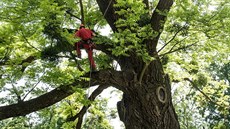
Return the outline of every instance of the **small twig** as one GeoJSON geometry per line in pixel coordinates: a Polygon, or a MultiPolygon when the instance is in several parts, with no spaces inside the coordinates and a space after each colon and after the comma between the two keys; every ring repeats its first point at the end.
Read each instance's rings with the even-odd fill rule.
{"type": "Polygon", "coordinates": [[[22,30],[21,32],[22,36],[26,42],[26,43],[30,44],[28,45],[30,46],[36,50],[40,52],[42,51],[40,50],[39,49],[35,47],[31,44],[30,43],[24,34],[22,30]]]}
{"type": "Polygon", "coordinates": [[[81,18],[80,18],[72,13],[68,10],[65,12],[71,16],[71,17],[75,17],[77,19],[81,21],[81,18]]]}
{"type": "Polygon", "coordinates": [[[162,50],[170,43],[174,40],[177,35],[184,27],[184,26],[180,28],[170,40],[162,47],[158,50],[158,53],[162,50]]]}
{"type": "Polygon", "coordinates": [[[198,42],[191,44],[183,47],[177,48],[179,49],[171,50],[169,51],[158,56],[164,56],[171,53],[178,51],[182,49],[185,49],[190,47],[196,44],[198,42]]]}
{"type": "Polygon", "coordinates": [[[12,87],[14,88],[12,88],[17,97],[18,104],[19,103],[23,101],[21,98],[20,94],[19,94],[17,89],[12,82],[12,87]]]}
{"type": "Polygon", "coordinates": [[[185,37],[185,38],[178,42],[173,45],[172,48],[168,51],[172,51],[173,50],[175,46],[179,44],[187,38],[189,37],[185,37]]]}
{"type": "Polygon", "coordinates": [[[184,78],[184,80],[189,81],[195,89],[202,93],[205,97],[207,99],[212,102],[213,102],[212,99],[207,96],[203,91],[198,88],[198,86],[196,86],[194,82],[188,78],[184,78]]]}
{"type": "MultiPolygon", "coordinates": [[[[41,79],[39,79],[39,80],[27,93],[27,95],[26,93],[22,100],[23,102],[25,99],[35,88],[41,81],[41,79]]],[[[44,72],[42,76],[41,77],[46,73],[44,72]]]]}

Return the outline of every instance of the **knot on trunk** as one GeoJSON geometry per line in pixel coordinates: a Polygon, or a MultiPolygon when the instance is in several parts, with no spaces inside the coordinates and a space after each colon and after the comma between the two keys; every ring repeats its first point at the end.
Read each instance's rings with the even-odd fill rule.
{"type": "Polygon", "coordinates": [[[157,88],[156,93],[159,101],[164,104],[167,100],[167,96],[166,89],[163,87],[161,86],[157,88]]]}

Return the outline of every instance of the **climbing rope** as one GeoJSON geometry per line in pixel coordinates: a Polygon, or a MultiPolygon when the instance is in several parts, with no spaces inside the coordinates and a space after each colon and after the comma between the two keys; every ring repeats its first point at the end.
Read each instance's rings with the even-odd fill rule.
{"type": "MultiPolygon", "coordinates": [[[[91,86],[91,82],[92,70],[92,61],[90,61],[90,74],[89,87],[91,86]]],[[[110,0],[110,1],[103,15],[104,16],[105,16],[108,10],[110,5],[111,5],[112,1],[113,0],[110,0]]],[[[91,49],[91,48],[90,47],[90,49],[91,49]]],[[[88,95],[89,95],[89,94],[88,93],[88,95]]]]}
{"type": "MultiPolygon", "coordinates": [[[[92,69],[93,71],[92,66],[92,61],[90,61],[90,71],[89,82],[88,86],[89,85],[87,96],[87,100],[88,98],[90,95],[89,96],[90,92],[91,81],[92,73],[92,69]]],[[[110,1],[103,15],[104,16],[105,16],[108,10],[110,5],[111,5],[112,1],[113,0],[110,0],[110,1]]],[[[86,122],[87,116],[87,110],[86,112],[84,121],[86,122]]],[[[92,49],[91,47],[90,49],[92,49]]],[[[93,56],[93,55],[92,54],[92,56],[93,56]]]]}
{"type": "MultiPolygon", "coordinates": [[[[103,15],[104,18],[105,16],[106,15],[109,8],[112,2],[112,0],[110,0],[110,1],[103,15]]],[[[96,30],[98,30],[99,26],[98,26],[96,30]]],[[[100,23],[100,22],[101,21],[97,22],[100,23]]]]}
{"type": "MultiPolygon", "coordinates": [[[[89,88],[88,87],[87,94],[86,94],[86,98],[88,99],[90,95],[91,77],[92,76],[92,61],[90,61],[90,76],[89,76],[89,83],[88,86],[89,88]]],[[[85,117],[84,120],[86,122],[86,119],[87,119],[87,110],[84,117],[85,117]]],[[[90,51],[92,48],[90,47],[90,51]]],[[[94,56],[92,55],[92,56],[94,56]]],[[[92,50],[93,51],[93,50],[92,50]]],[[[88,52],[87,53],[88,53],[88,52]]],[[[92,52],[93,53],[93,52],[92,52]]],[[[88,57],[89,58],[89,57],[88,57]]]]}
{"type": "Polygon", "coordinates": [[[104,16],[105,16],[108,10],[108,9],[112,2],[112,0],[110,0],[110,2],[107,7],[103,15],[104,16]]]}

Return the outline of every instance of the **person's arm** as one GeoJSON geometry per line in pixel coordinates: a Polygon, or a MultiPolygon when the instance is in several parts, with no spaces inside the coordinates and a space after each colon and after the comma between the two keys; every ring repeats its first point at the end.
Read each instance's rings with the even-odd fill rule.
{"type": "Polygon", "coordinates": [[[74,36],[76,38],[80,38],[80,34],[79,30],[76,30],[74,36]]]}
{"type": "Polygon", "coordinates": [[[92,37],[96,36],[96,34],[94,30],[89,30],[91,31],[91,35],[92,37]]]}
{"type": "Polygon", "coordinates": [[[92,36],[96,36],[96,34],[94,30],[91,30],[92,34],[92,36]]]}

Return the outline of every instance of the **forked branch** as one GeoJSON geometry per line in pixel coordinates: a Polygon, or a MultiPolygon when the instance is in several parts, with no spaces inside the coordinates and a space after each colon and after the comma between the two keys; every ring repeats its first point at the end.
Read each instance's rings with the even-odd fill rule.
{"type": "Polygon", "coordinates": [[[183,30],[183,27],[182,27],[179,29],[178,30],[174,35],[168,42],[164,44],[165,45],[161,47],[158,51],[158,53],[165,48],[168,44],[172,42],[178,34],[179,32],[183,30]]]}
{"type": "Polygon", "coordinates": [[[191,47],[195,45],[197,42],[196,43],[190,44],[186,46],[180,47],[174,50],[170,50],[167,52],[160,55],[158,56],[164,56],[171,53],[179,51],[183,49],[186,49],[191,47]]]}
{"type": "Polygon", "coordinates": [[[79,88],[90,87],[87,85],[87,81],[76,81],[72,83],[67,85],[63,85],[51,91],[36,98],[26,101],[20,101],[20,103],[12,104],[13,105],[1,106],[0,109],[0,120],[6,119],[12,117],[23,116],[32,112],[34,112],[42,109],[52,105],[60,101],[66,97],[74,93],[75,92],[72,88],[72,87],[76,87],[78,85],[82,86],[77,88],[79,88]]]}
{"type": "Polygon", "coordinates": [[[227,108],[225,107],[222,105],[221,105],[214,101],[200,89],[198,87],[193,81],[188,78],[184,78],[184,80],[189,81],[195,89],[199,91],[203,96],[204,94],[204,97],[210,101],[212,103],[222,108],[227,108]]]}
{"type": "MultiPolygon", "coordinates": [[[[83,106],[79,113],[75,115],[68,119],[68,121],[73,121],[78,118],[78,123],[77,121],[76,129],[81,129],[82,124],[83,120],[83,118],[87,110],[87,109],[92,105],[91,104],[83,106]]],[[[109,87],[106,85],[100,85],[102,86],[98,86],[98,88],[94,90],[92,94],[89,96],[88,100],[90,101],[94,101],[98,95],[100,95],[104,89],[105,91],[105,89],[109,87]]]]}

